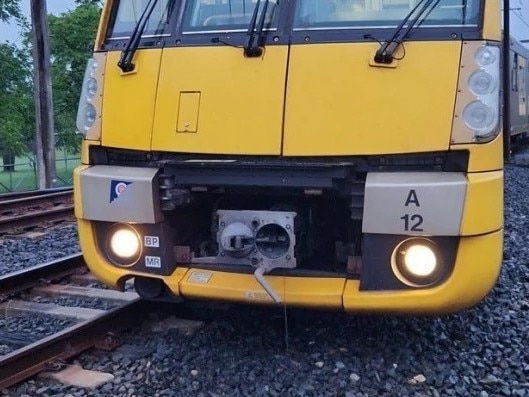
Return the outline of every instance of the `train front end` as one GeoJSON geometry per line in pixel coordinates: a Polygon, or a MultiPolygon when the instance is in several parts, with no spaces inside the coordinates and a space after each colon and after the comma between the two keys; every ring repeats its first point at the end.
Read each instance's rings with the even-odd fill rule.
{"type": "Polygon", "coordinates": [[[148,299],[210,299],[262,304],[277,304],[371,312],[444,313],[465,309],[479,302],[495,284],[501,266],[503,229],[503,171],[500,99],[500,2],[480,0],[335,0],[331,1],[223,0],[109,0],[105,4],[93,59],[89,60],[79,108],[78,128],[84,135],[82,163],[75,171],[75,207],[82,250],[90,270],[104,283],[119,289],[132,277],[138,293],[148,299]]]}

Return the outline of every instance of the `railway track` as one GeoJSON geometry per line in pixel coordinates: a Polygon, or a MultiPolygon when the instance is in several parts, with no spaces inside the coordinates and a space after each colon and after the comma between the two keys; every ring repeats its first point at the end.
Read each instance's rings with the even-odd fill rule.
{"type": "Polygon", "coordinates": [[[63,189],[7,194],[0,196],[0,235],[8,233],[19,233],[39,226],[53,224],[66,220],[73,220],[73,191],[70,187],[69,189],[63,189]]]}
{"type": "MultiPolygon", "coordinates": [[[[5,355],[0,355],[0,390],[9,387],[44,370],[56,367],[57,364],[94,346],[106,349],[111,349],[116,346],[116,339],[112,335],[136,324],[143,318],[142,313],[146,313],[149,303],[142,301],[134,292],[121,292],[105,289],[81,286],[91,280],[81,255],[75,255],[51,262],[0,277],[0,314],[6,322],[14,318],[44,316],[68,319],[69,325],[49,335],[13,349],[5,355]],[[94,309],[54,302],[70,302],[73,297],[83,299],[96,299],[113,303],[109,309],[94,309]],[[47,297],[49,303],[43,303],[37,297],[47,297]]],[[[8,343],[9,338],[0,333],[0,345],[8,343]]]]}
{"type": "Polygon", "coordinates": [[[73,191],[71,187],[62,187],[58,188],[35,190],[24,191],[18,192],[14,192],[4,193],[0,194],[0,204],[5,201],[13,200],[17,199],[28,198],[45,195],[54,193],[69,192],[73,191]]]}

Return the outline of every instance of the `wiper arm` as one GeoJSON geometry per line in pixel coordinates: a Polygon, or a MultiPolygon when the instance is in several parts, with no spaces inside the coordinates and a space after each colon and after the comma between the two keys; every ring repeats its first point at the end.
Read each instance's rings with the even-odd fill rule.
{"type": "Polygon", "coordinates": [[[263,38],[264,34],[264,27],[269,0],[265,0],[262,13],[259,19],[259,24],[256,29],[258,15],[261,3],[261,0],[257,0],[257,1],[250,23],[248,30],[248,39],[244,47],[244,52],[245,56],[250,57],[257,57],[261,56],[263,52],[262,43],[263,38]]]}
{"type": "Polygon", "coordinates": [[[411,30],[413,29],[417,22],[431,6],[432,10],[438,4],[440,0],[420,0],[410,12],[406,16],[397,27],[389,39],[385,41],[377,51],[374,58],[374,62],[388,64],[393,62],[395,53],[397,49],[408,35],[411,30]],[[403,27],[407,24],[405,31],[401,34],[403,27]],[[416,15],[410,22],[410,20],[415,13],[416,15]],[[422,6],[422,9],[418,9],[422,6]]]}
{"type": "Polygon", "coordinates": [[[135,67],[133,60],[136,51],[139,45],[141,38],[146,27],[148,21],[155,7],[159,0],[150,0],[145,9],[141,15],[129,39],[125,48],[122,52],[121,57],[118,63],[118,67],[125,73],[133,71],[135,67]]]}

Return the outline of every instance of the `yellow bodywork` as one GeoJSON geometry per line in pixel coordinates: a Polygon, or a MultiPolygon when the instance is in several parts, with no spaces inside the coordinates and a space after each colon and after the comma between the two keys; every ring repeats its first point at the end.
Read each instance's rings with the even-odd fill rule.
{"type": "MultiPolygon", "coordinates": [[[[109,51],[106,60],[102,109],[101,140],[83,143],[82,165],[74,172],[75,204],[81,247],[89,268],[99,280],[118,289],[126,279],[136,276],[161,278],[173,294],[187,298],[201,298],[263,304],[273,303],[270,297],[252,275],[190,268],[180,263],[168,277],[137,272],[111,265],[100,251],[93,224],[84,218],[79,186],[81,172],[89,166],[88,149],[93,146],[174,153],[286,157],[315,156],[360,156],[469,150],[467,193],[462,218],[459,243],[453,273],[441,284],[432,288],[391,291],[360,291],[359,281],[342,277],[298,277],[264,276],[283,301],[289,305],[343,309],[353,311],[382,311],[408,313],[442,313],[460,310],[478,303],[495,283],[500,270],[503,233],[503,187],[502,134],[490,142],[454,144],[451,140],[463,42],[459,39],[430,41],[406,41],[404,57],[390,66],[373,64],[373,55],[380,45],[376,42],[315,44],[269,45],[260,58],[246,58],[242,49],[228,46],[206,46],[139,49],[134,58],[136,70],[124,74],[117,66],[122,51],[109,51]]],[[[500,1],[486,1],[482,40],[499,41],[501,37],[499,18],[500,1]]],[[[102,49],[113,0],[105,5],[96,46],[102,49]]]]}
{"type": "MultiPolygon", "coordinates": [[[[333,308],[355,311],[381,311],[411,313],[441,313],[458,311],[478,303],[493,286],[499,274],[503,240],[502,216],[503,196],[500,189],[503,183],[503,171],[469,174],[468,194],[461,228],[462,234],[453,273],[445,282],[435,288],[394,291],[359,291],[359,280],[351,280],[341,277],[337,278],[265,276],[285,304],[292,305],[333,308]],[[498,216],[489,221],[479,214],[497,210],[498,216]]],[[[88,265],[96,277],[116,289],[124,279],[136,276],[145,276],[163,279],[173,294],[188,298],[201,298],[263,304],[272,304],[271,298],[257,282],[253,275],[187,268],[185,265],[178,266],[171,276],[165,277],[131,271],[116,267],[107,262],[97,247],[96,238],[91,222],[83,219],[81,203],[76,195],[75,206],[81,247],[88,265]]],[[[75,190],[79,192],[79,175],[86,166],[82,166],[75,170],[75,190]]]]}
{"type": "MultiPolygon", "coordinates": [[[[349,280],[345,278],[336,278],[265,276],[285,304],[300,306],[342,309],[353,311],[380,311],[410,313],[445,313],[458,311],[475,305],[490,291],[499,274],[502,251],[503,232],[499,231],[478,236],[461,238],[454,272],[446,282],[436,288],[395,291],[359,291],[359,280],[349,280]]],[[[272,300],[252,275],[178,267],[170,277],[142,274],[146,276],[163,279],[173,294],[192,299],[200,298],[250,303],[273,304],[272,300]],[[201,276],[194,278],[209,280],[201,283],[192,280],[197,274],[201,276]]],[[[108,264],[95,247],[93,231],[89,221],[79,220],[79,233],[81,245],[87,264],[94,275],[103,282],[115,288],[124,279],[141,274],[127,271],[108,264]]]]}
{"type": "Polygon", "coordinates": [[[153,123],[160,62],[162,50],[155,49],[147,51],[138,51],[136,58],[137,68],[134,72],[124,74],[117,66],[121,52],[109,52],[106,65],[105,78],[105,96],[103,102],[102,145],[106,146],[140,150],[149,150],[153,123]]]}
{"type": "Polygon", "coordinates": [[[283,153],[287,156],[373,154],[423,152],[447,150],[450,136],[451,119],[455,98],[461,49],[461,42],[413,42],[405,44],[406,55],[395,68],[375,67],[369,65],[375,51],[379,47],[378,43],[313,45],[293,46],[291,50],[285,116],[284,144],[283,153]]]}
{"type": "Polygon", "coordinates": [[[180,48],[138,51],[135,72],[124,75],[117,66],[120,52],[109,52],[105,77],[105,98],[103,106],[103,145],[133,149],[190,153],[256,155],[316,156],[424,152],[448,150],[453,109],[458,78],[461,41],[448,42],[406,42],[406,57],[391,68],[373,66],[371,60],[378,45],[372,43],[292,46],[289,56],[287,46],[268,47],[261,58],[245,58],[239,49],[230,47],[180,48]]]}
{"type": "Polygon", "coordinates": [[[152,139],[152,150],[177,152],[255,155],[280,155],[284,89],[286,75],[287,47],[268,47],[263,58],[246,59],[238,48],[227,47],[183,48],[165,49],[162,58],[152,139]],[[194,107],[187,102],[185,112],[182,111],[182,98],[186,98],[186,94],[200,94],[200,99],[195,101],[194,107]],[[183,131],[186,122],[197,124],[193,130],[188,132],[183,131]]]}

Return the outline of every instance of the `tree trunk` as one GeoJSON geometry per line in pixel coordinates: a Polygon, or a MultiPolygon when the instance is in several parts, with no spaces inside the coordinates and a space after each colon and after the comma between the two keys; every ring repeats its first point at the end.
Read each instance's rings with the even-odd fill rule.
{"type": "Polygon", "coordinates": [[[3,171],[6,172],[13,172],[15,171],[15,167],[14,163],[16,158],[12,155],[11,151],[4,151],[2,152],[3,166],[3,171]]]}

